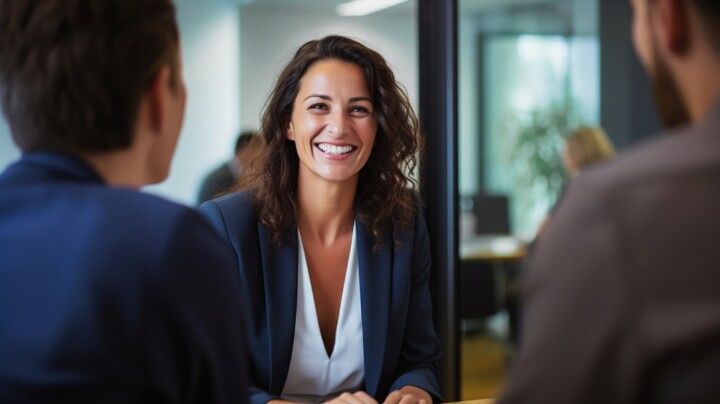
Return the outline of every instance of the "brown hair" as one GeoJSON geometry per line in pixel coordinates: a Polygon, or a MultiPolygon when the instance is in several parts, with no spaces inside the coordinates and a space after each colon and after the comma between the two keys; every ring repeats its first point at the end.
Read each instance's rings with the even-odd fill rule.
{"type": "Polygon", "coordinates": [[[378,127],[373,150],[366,165],[360,170],[355,207],[360,222],[372,232],[377,249],[384,241],[384,231],[391,230],[395,235],[398,230],[407,229],[416,212],[413,191],[407,186],[417,186],[412,176],[417,164],[417,156],[422,148],[423,140],[418,121],[403,87],[396,82],[394,74],[382,56],[356,41],[342,36],[328,36],[302,45],[280,75],[267,103],[262,120],[261,134],[265,145],[258,164],[251,164],[247,175],[240,188],[255,188],[255,204],[259,220],[267,229],[274,243],[281,244],[288,227],[295,223],[297,211],[296,201],[299,159],[293,143],[286,138],[286,132],[301,80],[307,70],[318,61],[332,59],[353,63],[363,70],[371,95],[374,113],[378,123],[378,127]]]}
{"type": "Polygon", "coordinates": [[[24,151],[48,149],[71,152],[106,152],[131,146],[134,124],[142,94],[162,66],[171,66],[174,84],[177,80],[178,34],[174,6],[170,0],[0,0],[0,95],[4,113],[16,144],[24,151]]]}

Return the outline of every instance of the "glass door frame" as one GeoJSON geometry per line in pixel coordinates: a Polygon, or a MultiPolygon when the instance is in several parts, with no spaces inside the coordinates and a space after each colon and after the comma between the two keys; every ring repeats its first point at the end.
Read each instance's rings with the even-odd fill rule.
{"type": "Polygon", "coordinates": [[[426,138],[425,159],[421,168],[421,191],[425,205],[425,216],[430,236],[430,247],[433,261],[430,281],[433,304],[433,319],[443,350],[440,370],[442,395],[445,402],[459,401],[460,380],[459,363],[459,324],[457,276],[459,265],[458,240],[458,159],[458,36],[458,0],[418,0],[419,86],[419,114],[426,138]]]}

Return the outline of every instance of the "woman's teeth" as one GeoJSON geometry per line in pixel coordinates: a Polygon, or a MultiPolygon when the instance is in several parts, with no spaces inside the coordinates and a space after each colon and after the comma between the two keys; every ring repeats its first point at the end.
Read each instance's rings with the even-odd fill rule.
{"type": "Polygon", "coordinates": [[[337,146],[329,144],[318,144],[317,147],[321,150],[326,153],[335,155],[339,155],[351,152],[355,148],[349,145],[345,146],[337,146]]]}

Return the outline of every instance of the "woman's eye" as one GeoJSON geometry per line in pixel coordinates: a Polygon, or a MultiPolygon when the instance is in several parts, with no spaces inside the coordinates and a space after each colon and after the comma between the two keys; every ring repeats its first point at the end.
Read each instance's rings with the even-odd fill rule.
{"type": "Polygon", "coordinates": [[[324,104],[321,103],[317,104],[313,104],[307,109],[314,110],[323,110],[327,109],[327,106],[324,104]]]}
{"type": "Polygon", "coordinates": [[[356,115],[365,115],[369,114],[369,110],[367,108],[360,106],[356,106],[351,108],[350,112],[356,115]]]}

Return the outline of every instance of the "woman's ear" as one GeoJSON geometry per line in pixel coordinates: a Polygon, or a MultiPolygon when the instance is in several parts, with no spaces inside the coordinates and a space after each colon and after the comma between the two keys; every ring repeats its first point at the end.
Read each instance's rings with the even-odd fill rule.
{"type": "Polygon", "coordinates": [[[294,127],[293,126],[292,121],[289,121],[286,128],[286,137],[288,140],[295,141],[294,131],[294,127]]]}

